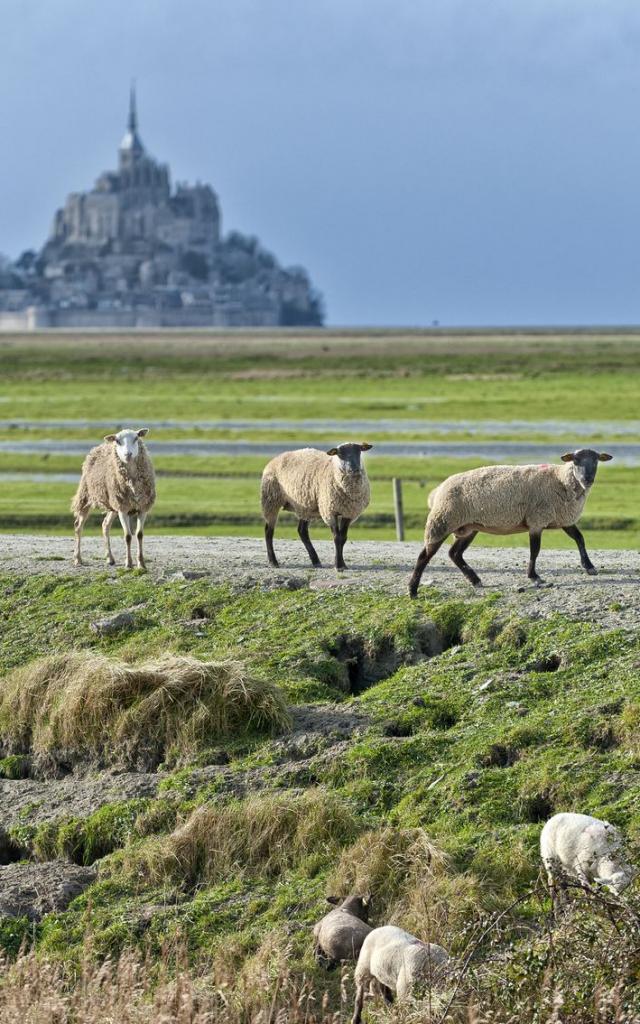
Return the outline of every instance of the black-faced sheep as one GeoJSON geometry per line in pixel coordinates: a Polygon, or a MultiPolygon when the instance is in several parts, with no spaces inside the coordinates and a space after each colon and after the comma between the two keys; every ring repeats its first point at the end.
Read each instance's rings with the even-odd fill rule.
{"type": "Polygon", "coordinates": [[[318,962],[329,969],[334,968],[341,961],[357,959],[364,941],[372,929],[367,922],[370,900],[369,896],[352,895],[342,900],[334,896],[327,897],[327,901],[336,906],[314,926],[314,953],[318,962]]]}
{"type": "Polygon", "coordinates": [[[332,531],[335,547],[335,565],[338,570],[346,569],[343,553],[349,527],[369,504],[370,490],[367,474],[361,459],[361,453],[370,449],[372,445],[365,443],[344,443],[326,452],[310,448],[282,453],[270,461],[263,472],[261,490],[262,511],[265,522],[265,538],[269,564],[278,567],[273,545],[275,526],[281,509],[292,512],[298,517],[298,533],[308,553],[313,566],[320,567],[320,560],[310,540],[308,529],[310,520],[321,518],[332,531]]]}
{"type": "Polygon", "coordinates": [[[481,585],[480,578],[464,559],[464,553],[479,531],[501,535],[529,532],[530,556],[527,577],[539,586],[543,582],[536,572],[536,562],[540,549],[542,532],[546,529],[561,529],[576,542],[582,565],[588,574],[594,575],[597,571],[589,559],[582,534],[575,524],[582,513],[587,495],[594,482],[599,461],[609,461],[613,456],[588,449],[580,449],[561,456],[565,465],[489,466],[453,475],[436,488],[429,497],[430,510],[425,527],[425,541],[409,583],[409,594],[415,598],[423,571],[447,537],[453,533],[456,539],[449,551],[449,557],[474,586],[481,585]]]}

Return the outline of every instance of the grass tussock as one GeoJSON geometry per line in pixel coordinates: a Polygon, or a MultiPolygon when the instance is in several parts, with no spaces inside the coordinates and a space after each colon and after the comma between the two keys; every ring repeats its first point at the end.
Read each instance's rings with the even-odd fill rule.
{"type": "Polygon", "coordinates": [[[137,872],[141,870],[154,882],[172,881],[189,886],[215,882],[230,875],[253,874],[272,877],[284,870],[318,858],[325,860],[337,855],[341,848],[353,841],[360,829],[361,819],[350,805],[338,795],[322,789],[313,789],[300,793],[283,793],[253,796],[241,801],[199,807],[167,837],[152,841],[133,854],[129,867],[137,872]]]}
{"type": "Polygon", "coordinates": [[[477,880],[465,873],[455,874],[450,870],[446,856],[429,839],[423,829],[388,827],[362,834],[354,844],[343,852],[335,869],[330,876],[328,886],[332,893],[343,895],[350,893],[372,893],[372,914],[374,922],[399,925],[424,940],[440,942],[450,949],[453,937],[469,914],[477,910],[482,895],[477,880]]]}
{"type": "Polygon", "coordinates": [[[336,1024],[340,1017],[327,1009],[306,980],[296,977],[284,964],[275,978],[266,965],[252,974],[250,990],[238,982],[237,975],[231,968],[224,972],[215,970],[200,976],[188,967],[185,953],[180,967],[171,976],[155,970],[151,960],[129,950],[117,960],[96,964],[88,960],[82,964],[78,973],[65,968],[64,964],[39,957],[34,953],[22,953],[12,966],[6,961],[0,962],[0,1024],[104,1024],[111,1021],[120,1024],[245,1024],[249,1021],[261,1024],[276,1020],[282,1024],[336,1024]]]}
{"type": "Polygon", "coordinates": [[[0,692],[0,741],[7,752],[92,760],[107,764],[122,764],[151,767],[177,756],[187,759],[234,730],[276,730],[287,727],[289,719],[283,696],[275,686],[249,673],[242,664],[234,661],[201,661],[193,657],[167,654],[139,665],[129,665],[94,652],[72,652],[42,658],[12,672],[2,682],[0,692]]]}

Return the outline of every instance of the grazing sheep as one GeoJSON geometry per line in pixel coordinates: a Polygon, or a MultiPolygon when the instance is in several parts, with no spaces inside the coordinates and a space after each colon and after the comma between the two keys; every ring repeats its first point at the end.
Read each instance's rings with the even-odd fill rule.
{"type": "Polygon", "coordinates": [[[589,449],[579,449],[561,456],[564,465],[489,466],[453,475],[440,484],[429,496],[430,509],[425,528],[425,540],[409,584],[410,595],[415,598],[423,571],[449,534],[453,533],[456,538],[448,553],[454,563],[474,586],[481,586],[480,578],[464,559],[463,554],[479,531],[501,535],[528,531],[530,540],[530,558],[527,577],[537,585],[544,583],[536,572],[536,560],[540,551],[542,530],[547,529],[561,529],[574,540],[579,550],[582,567],[591,575],[598,574],[587,553],[583,536],[575,524],[582,513],[587,495],[595,479],[598,462],[611,460],[612,456],[589,449]]]}
{"type": "Polygon", "coordinates": [[[356,996],[352,1024],[360,1024],[365,991],[372,982],[376,982],[387,1003],[392,1003],[395,994],[400,1002],[419,995],[422,988],[431,989],[442,983],[446,976],[450,962],[449,954],[440,946],[432,943],[425,943],[399,928],[394,926],[384,926],[372,930],[364,941],[355,970],[356,996]]]}
{"type": "Polygon", "coordinates": [[[82,529],[93,507],[107,512],[102,524],[108,564],[115,564],[110,542],[110,527],[117,515],[123,528],[126,545],[126,568],[132,568],[130,514],[137,514],[137,566],[145,569],[142,546],[145,517],[155,501],[155,479],[152,463],[142,439],[148,432],[147,428],[136,430],[127,429],[106,436],[103,443],[91,449],[83,464],[80,482],[71,506],[75,519],[75,565],[82,565],[81,552],[82,529]]]}
{"type": "Polygon", "coordinates": [[[564,812],[554,815],[543,827],[540,838],[540,852],[547,874],[552,900],[555,901],[556,887],[563,888],[571,880],[588,886],[594,883],[602,884],[618,896],[633,880],[637,872],[625,857],[622,837],[617,828],[608,822],[585,814],[564,812]]]}
{"type": "Polygon", "coordinates": [[[338,570],[346,569],[343,552],[349,526],[369,504],[370,491],[368,478],[360,454],[373,446],[367,443],[344,443],[326,452],[309,448],[282,453],[268,463],[262,475],[261,495],[262,511],[265,522],[265,538],[269,564],[278,567],[273,545],[273,537],[280,509],[293,512],[298,518],[298,533],[308,553],[313,566],[318,568],[321,563],[309,537],[308,527],[310,519],[321,518],[332,531],[335,547],[335,565],[338,570]]]}
{"type": "Polygon", "coordinates": [[[337,908],[324,916],[314,927],[314,953],[318,962],[329,969],[335,967],[340,961],[357,959],[364,940],[372,929],[367,922],[371,896],[352,895],[341,901],[338,897],[330,896],[326,900],[337,908]]]}

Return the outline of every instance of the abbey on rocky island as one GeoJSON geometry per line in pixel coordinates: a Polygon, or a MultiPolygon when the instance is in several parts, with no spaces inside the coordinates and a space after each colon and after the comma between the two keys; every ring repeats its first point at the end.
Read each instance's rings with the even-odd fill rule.
{"type": "Polygon", "coordinates": [[[139,135],[135,92],[132,87],[126,132],[118,149],[118,170],[102,172],[91,191],[71,194],[55,215],[50,236],[40,252],[26,250],[15,263],[0,263],[0,329],[33,329],[49,327],[91,328],[322,325],[322,304],[303,267],[283,268],[257,240],[234,231],[223,237],[218,197],[209,185],[178,184],[172,190],[169,166],[156,161],[146,150],[139,135]]]}

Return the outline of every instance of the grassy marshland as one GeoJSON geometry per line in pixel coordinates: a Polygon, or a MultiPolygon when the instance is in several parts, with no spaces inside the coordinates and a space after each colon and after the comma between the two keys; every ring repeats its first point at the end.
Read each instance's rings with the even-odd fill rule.
{"type": "MultiPolygon", "coordinates": [[[[1,771],[10,778],[43,770],[37,737],[51,738],[56,699],[15,702],[31,678],[59,694],[58,666],[78,675],[83,716],[109,692],[114,678],[137,678],[167,652],[217,665],[236,661],[272,710],[262,722],[242,712],[226,731],[218,728],[217,671],[211,678],[214,726],[192,731],[193,715],[213,713],[199,690],[181,686],[178,706],[156,722],[146,714],[147,686],[136,692],[125,713],[132,728],[162,736],[161,783],[157,797],[106,805],[83,818],[40,821],[35,806],[7,831],[17,855],[46,860],[56,856],[99,867],[99,878],[64,913],[47,915],[39,924],[4,919],[0,939],[12,957],[24,939],[39,957],[22,960],[0,989],[0,1008],[6,1019],[20,984],[44,1002],[46,977],[62,1000],[63,980],[81,970],[95,1013],[100,1005],[92,965],[125,954],[107,998],[120,999],[134,957],[146,985],[181,985],[191,1001],[186,1021],[251,1021],[259,1011],[282,1010],[286,1021],[344,1020],[351,1000],[351,982],[317,968],[311,953],[310,925],[324,912],[324,895],[356,888],[374,892],[374,921],[394,921],[447,947],[466,967],[452,1005],[453,1020],[467,1020],[469,1006],[479,1019],[547,1021],[562,997],[562,1021],[593,1020],[597,1002],[601,1020],[631,1020],[639,1005],[637,914],[640,904],[633,890],[620,906],[580,896],[549,938],[548,902],[539,881],[538,837],[542,821],[559,809],[581,809],[609,819],[626,831],[635,860],[640,860],[640,637],[563,617],[527,618],[505,610],[498,595],[452,602],[427,589],[417,602],[376,592],[247,589],[213,586],[205,580],[156,582],[146,576],[121,576],[4,578],[0,586],[0,669],[4,674],[0,709],[1,771]],[[97,637],[89,626],[97,617],[136,605],[136,627],[117,636],[97,637]],[[352,715],[352,727],[337,735],[330,716],[352,715]],[[282,715],[281,697],[293,706],[293,732],[282,715]],[[83,685],[87,665],[96,666],[96,687],[83,685]],[[178,742],[185,728],[191,743],[178,742]]],[[[91,726],[72,732],[65,752],[76,765],[127,764],[127,745],[118,746],[123,708],[110,698],[103,707],[104,734],[99,745],[91,726]]],[[[155,1019],[132,993],[122,1021],[155,1019]]]]}

